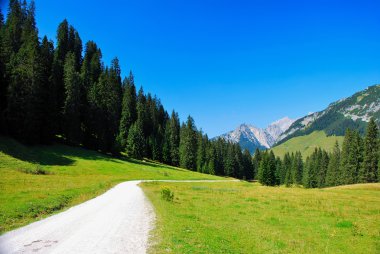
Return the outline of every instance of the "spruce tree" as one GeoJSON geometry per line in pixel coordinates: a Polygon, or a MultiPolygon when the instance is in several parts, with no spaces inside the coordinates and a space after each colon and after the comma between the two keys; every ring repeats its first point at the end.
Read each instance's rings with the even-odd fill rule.
{"type": "Polygon", "coordinates": [[[378,178],[377,174],[378,169],[379,157],[379,145],[378,141],[379,137],[379,130],[374,118],[371,118],[366,130],[366,134],[364,140],[364,160],[360,169],[359,174],[358,181],[363,183],[366,182],[377,182],[378,178]]]}
{"type": "Polygon", "coordinates": [[[284,184],[288,186],[292,183],[292,178],[291,180],[292,174],[291,175],[292,162],[292,158],[290,154],[288,153],[287,152],[284,156],[284,160],[282,165],[282,169],[279,176],[280,178],[280,184],[284,184]]]}
{"type": "Polygon", "coordinates": [[[332,153],[331,153],[327,171],[325,185],[328,186],[335,186],[340,184],[340,172],[339,170],[341,157],[341,153],[339,145],[339,144],[336,140],[332,153]]]}
{"type": "Polygon", "coordinates": [[[124,89],[122,103],[122,107],[120,124],[119,129],[118,143],[120,144],[122,150],[126,149],[127,142],[128,132],[131,126],[137,119],[136,104],[137,99],[136,90],[134,83],[134,77],[131,71],[128,78],[124,79],[123,83],[124,89]]]}
{"type": "Polygon", "coordinates": [[[197,144],[196,129],[193,118],[189,115],[186,124],[182,124],[181,131],[180,136],[181,134],[179,150],[180,160],[180,166],[191,170],[196,170],[196,162],[197,144]]]}
{"type": "Polygon", "coordinates": [[[179,166],[180,159],[179,156],[180,135],[180,123],[178,115],[175,111],[172,111],[172,113],[169,121],[170,135],[170,149],[171,161],[174,166],[179,166]]]}
{"type": "Polygon", "coordinates": [[[203,173],[205,170],[207,164],[206,163],[206,153],[207,139],[206,137],[208,136],[204,136],[202,130],[200,130],[197,134],[197,156],[196,163],[197,171],[203,173]]]}
{"type": "Polygon", "coordinates": [[[83,142],[86,147],[92,148],[96,148],[96,138],[95,127],[98,120],[97,116],[96,109],[91,101],[94,97],[91,93],[96,89],[94,88],[98,82],[103,69],[101,61],[102,56],[101,51],[93,41],[88,41],[86,45],[85,53],[82,66],[81,67],[81,72],[82,86],[81,93],[82,97],[81,102],[82,107],[81,112],[83,124],[83,128],[84,132],[83,142]]]}
{"type": "Polygon", "coordinates": [[[294,183],[300,185],[302,184],[302,178],[304,165],[303,164],[302,154],[298,151],[295,154],[295,155],[292,167],[293,167],[294,177],[294,183]]]}
{"type": "Polygon", "coordinates": [[[64,68],[64,75],[65,97],[64,105],[63,109],[64,121],[64,131],[67,141],[73,144],[80,144],[82,140],[81,121],[80,111],[81,107],[81,81],[80,74],[76,70],[76,59],[74,53],[67,53],[64,68]]]}
{"type": "Polygon", "coordinates": [[[258,174],[260,163],[262,158],[261,153],[261,151],[257,148],[255,151],[254,156],[252,158],[253,174],[254,178],[252,179],[258,179],[258,174]]]}
{"type": "Polygon", "coordinates": [[[254,176],[254,171],[252,163],[252,157],[249,151],[250,150],[244,149],[242,158],[243,170],[243,178],[247,179],[248,180],[253,180],[254,176]]]}
{"type": "Polygon", "coordinates": [[[128,133],[127,150],[126,148],[127,154],[127,155],[133,158],[138,159],[142,159],[144,155],[143,153],[145,144],[145,140],[143,134],[142,127],[142,123],[138,121],[134,123],[133,123],[128,133]]]}
{"type": "Polygon", "coordinates": [[[8,98],[7,115],[10,131],[13,136],[25,142],[35,144],[41,141],[40,135],[42,127],[43,111],[44,103],[42,95],[43,91],[43,69],[40,52],[40,46],[38,38],[38,33],[35,25],[34,14],[34,3],[33,0],[25,11],[24,17],[24,21],[22,29],[22,43],[20,48],[16,54],[12,55],[9,65],[9,77],[8,98]]]}

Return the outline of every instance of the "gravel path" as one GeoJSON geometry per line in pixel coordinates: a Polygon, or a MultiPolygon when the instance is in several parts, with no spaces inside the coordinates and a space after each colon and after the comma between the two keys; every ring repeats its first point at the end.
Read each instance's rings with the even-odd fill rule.
{"type": "MultiPolygon", "coordinates": [[[[79,253],[103,253],[146,253],[148,242],[149,233],[154,225],[155,215],[151,204],[138,185],[142,181],[128,181],[118,185],[101,195],[97,197],[58,214],[7,233],[0,237],[0,254],[15,253],[79,253]]],[[[217,182],[212,180],[187,181],[165,180],[165,182],[217,182]]]]}

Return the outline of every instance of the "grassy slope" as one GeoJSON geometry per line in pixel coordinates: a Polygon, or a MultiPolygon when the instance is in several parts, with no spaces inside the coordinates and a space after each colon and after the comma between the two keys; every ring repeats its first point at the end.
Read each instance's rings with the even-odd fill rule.
{"type": "Polygon", "coordinates": [[[235,183],[155,183],[142,183],[144,190],[155,207],[157,215],[157,225],[152,237],[155,244],[150,248],[150,253],[380,253],[380,184],[368,184],[339,187],[328,189],[310,189],[275,187],[263,187],[256,183],[239,182],[235,183]],[[161,199],[160,190],[164,185],[174,191],[176,201],[170,202],[161,199]]]}
{"type": "Polygon", "coordinates": [[[45,216],[91,198],[103,192],[119,182],[134,179],[219,179],[215,176],[207,175],[165,165],[138,161],[127,161],[112,158],[93,151],[61,145],[30,147],[24,146],[9,138],[0,137],[0,233],[26,224],[45,216]],[[35,170],[48,171],[48,175],[37,175],[24,172],[35,170]]]}
{"type": "Polygon", "coordinates": [[[312,153],[316,147],[320,147],[326,149],[324,150],[330,151],[333,149],[336,139],[341,146],[344,137],[338,136],[331,136],[327,137],[323,131],[316,131],[308,135],[296,137],[289,140],[277,146],[272,148],[272,149],[276,156],[280,156],[282,158],[286,152],[292,152],[301,151],[304,158],[312,154],[312,153]]]}

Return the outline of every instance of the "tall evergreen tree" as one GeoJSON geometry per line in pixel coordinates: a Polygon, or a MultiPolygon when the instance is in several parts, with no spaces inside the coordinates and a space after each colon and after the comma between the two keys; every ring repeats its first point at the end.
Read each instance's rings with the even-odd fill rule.
{"type": "Polygon", "coordinates": [[[180,138],[180,123],[178,115],[179,114],[175,112],[173,110],[169,121],[170,135],[170,149],[171,161],[174,166],[179,166],[180,158],[179,154],[180,138]]]}
{"type": "Polygon", "coordinates": [[[17,53],[13,54],[9,66],[9,76],[8,99],[7,115],[10,132],[16,137],[28,143],[39,143],[41,140],[40,135],[42,127],[43,109],[44,103],[42,94],[43,92],[43,67],[41,63],[40,47],[38,39],[38,33],[35,25],[34,16],[34,3],[33,0],[25,11],[24,20],[22,31],[22,43],[20,48],[17,53]]]}
{"type": "Polygon", "coordinates": [[[377,173],[378,173],[379,151],[379,130],[374,118],[371,118],[366,130],[366,134],[364,140],[364,160],[360,169],[359,173],[359,177],[358,181],[363,183],[366,182],[377,182],[378,178],[377,173]]]}
{"type": "Polygon", "coordinates": [[[101,61],[102,56],[101,51],[93,41],[86,42],[85,54],[81,68],[81,75],[82,83],[81,96],[82,94],[81,103],[81,113],[83,125],[83,142],[86,147],[92,148],[96,148],[96,138],[95,127],[98,120],[95,109],[93,103],[89,103],[93,98],[90,92],[94,90],[96,85],[103,70],[103,67],[101,61]]]}
{"type": "Polygon", "coordinates": [[[131,126],[137,119],[136,104],[137,100],[136,89],[134,83],[134,78],[132,72],[130,72],[129,77],[123,80],[123,85],[124,89],[122,103],[121,119],[120,121],[118,141],[122,149],[126,149],[127,142],[128,132],[131,126]]]}
{"type": "Polygon", "coordinates": [[[276,159],[272,150],[263,154],[259,169],[259,182],[264,185],[271,186],[277,185],[276,184],[276,159]]]}
{"type": "Polygon", "coordinates": [[[52,64],[54,55],[54,47],[53,42],[48,40],[48,39],[45,35],[41,44],[40,52],[41,56],[42,74],[42,81],[41,102],[43,103],[42,108],[42,117],[43,115],[41,126],[42,124],[41,132],[40,136],[43,143],[49,143],[53,140],[55,128],[53,123],[54,119],[54,113],[53,109],[55,104],[54,101],[54,90],[51,83],[52,64]]]}
{"type": "Polygon", "coordinates": [[[80,144],[82,140],[81,121],[80,111],[81,107],[81,81],[80,74],[76,70],[76,58],[74,54],[70,52],[66,56],[64,67],[64,75],[65,97],[64,105],[63,109],[64,121],[64,131],[67,141],[74,144],[80,144]]]}
{"type": "Polygon", "coordinates": [[[180,143],[179,148],[180,162],[180,166],[191,170],[196,170],[196,164],[197,142],[196,129],[193,118],[189,116],[186,123],[182,125],[180,133],[180,143]]]}
{"type": "Polygon", "coordinates": [[[302,184],[303,166],[304,168],[303,162],[302,155],[298,150],[295,154],[294,159],[292,165],[293,170],[294,174],[294,178],[293,181],[294,183],[299,185],[302,184]]]}
{"type": "Polygon", "coordinates": [[[255,151],[254,156],[252,158],[253,171],[254,179],[258,179],[258,173],[261,160],[262,156],[261,155],[261,151],[257,148],[255,151]]]}
{"type": "Polygon", "coordinates": [[[127,149],[126,149],[128,156],[129,156],[136,159],[142,159],[144,155],[143,152],[144,152],[145,140],[143,135],[142,126],[141,122],[137,121],[138,122],[133,123],[128,133],[127,149]]]}
{"type": "Polygon", "coordinates": [[[338,141],[335,142],[334,148],[330,156],[330,158],[327,171],[325,185],[328,186],[335,186],[339,184],[340,184],[340,170],[339,172],[341,153],[338,141]]]}
{"type": "Polygon", "coordinates": [[[202,131],[199,131],[197,134],[197,157],[196,161],[197,167],[197,171],[202,173],[206,170],[207,164],[206,158],[207,140],[208,140],[207,136],[204,136],[202,131]]]}
{"type": "Polygon", "coordinates": [[[243,179],[253,180],[254,176],[254,171],[252,163],[252,157],[250,153],[246,148],[243,152],[242,160],[243,170],[243,179]]]}

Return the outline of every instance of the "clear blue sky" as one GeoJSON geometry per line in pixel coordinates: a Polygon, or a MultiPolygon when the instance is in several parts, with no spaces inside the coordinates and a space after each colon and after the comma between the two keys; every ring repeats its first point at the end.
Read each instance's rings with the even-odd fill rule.
{"type": "MultiPolygon", "coordinates": [[[[102,49],[104,61],[107,65],[114,56],[119,58],[124,76],[132,68],[137,85],[158,96],[168,111],[175,109],[183,121],[189,113],[193,116],[197,125],[212,137],[232,129],[244,122],[263,127],[282,116],[300,117],[308,113],[324,109],[329,103],[380,82],[380,0],[336,1],[332,0],[288,1],[259,0],[253,1],[149,1],[145,0],[131,1],[110,1],[70,0],[60,1],[36,0],[37,20],[40,36],[46,35],[54,41],[57,25],[65,18],[78,30],[83,41],[94,40],[102,49]]],[[[6,0],[0,0],[4,7],[6,0]]]]}

